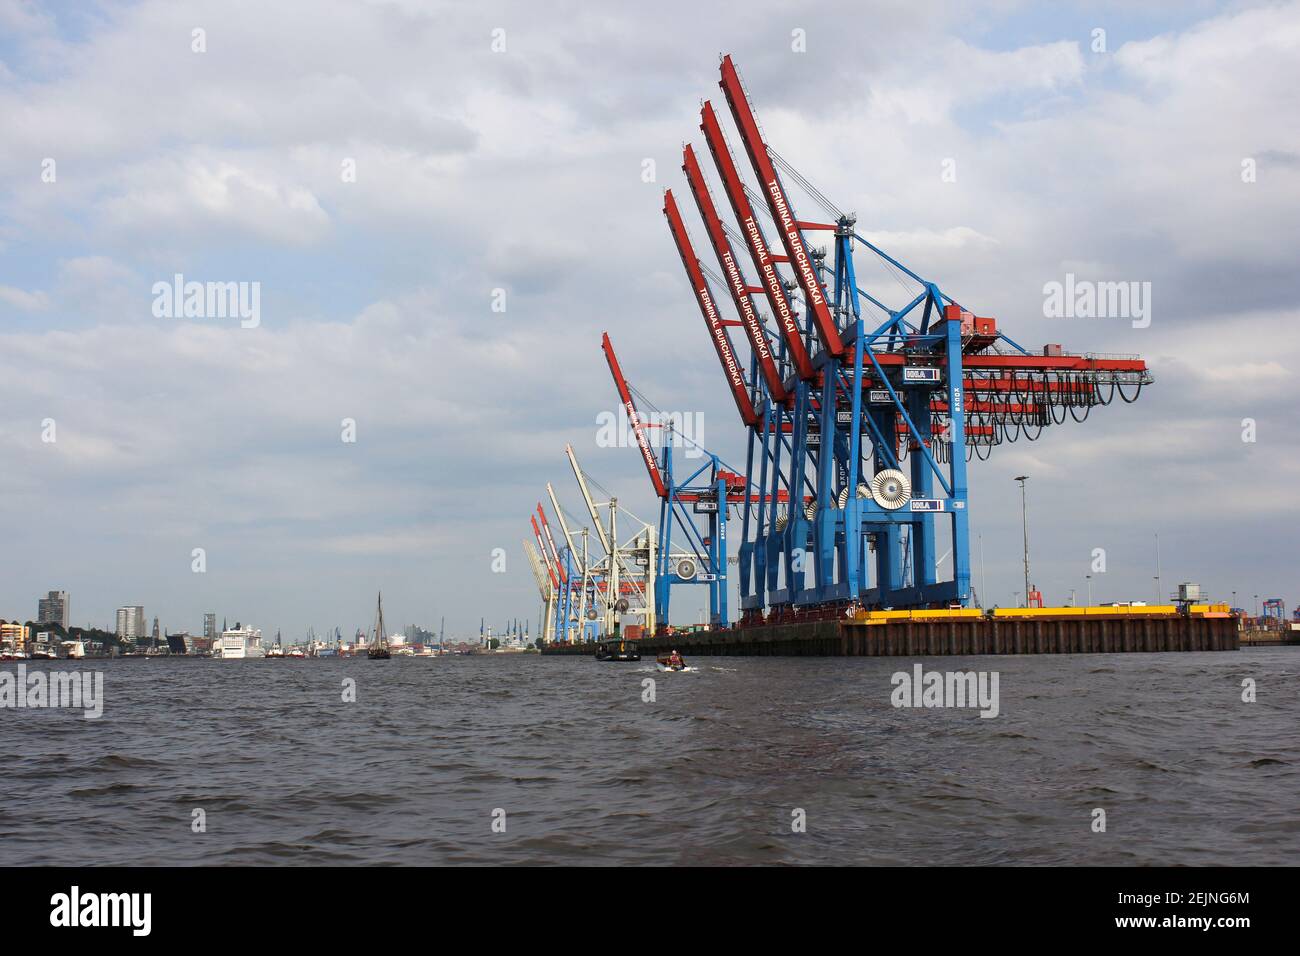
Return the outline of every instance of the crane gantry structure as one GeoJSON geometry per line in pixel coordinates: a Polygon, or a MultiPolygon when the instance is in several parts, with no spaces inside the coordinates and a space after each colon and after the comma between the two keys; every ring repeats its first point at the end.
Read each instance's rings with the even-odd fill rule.
{"type": "Polygon", "coordinates": [[[534,574],[543,603],[543,642],[567,643],[617,633],[621,615],[642,617],[647,631],[653,632],[656,624],[654,594],[657,545],[654,528],[620,507],[615,496],[599,502],[592,497],[589,481],[570,444],[564,448],[592,526],[571,528],[553,487],[548,481],[546,491],[560,530],[558,545],[543,505],[539,502],[530,520],[535,541],[524,540],[524,550],[534,574]],[[632,535],[620,542],[618,520],[621,512],[634,528],[632,535]],[[596,554],[588,537],[593,527],[601,551],[596,554]]]}
{"type": "MultiPolygon", "coordinates": [[[[660,629],[667,627],[673,585],[702,585],[708,587],[710,623],[715,627],[729,626],[727,520],[730,505],[746,501],[746,479],[727,467],[720,457],[690,439],[685,439],[704,461],[681,479],[675,474],[673,448],[681,438],[671,422],[648,422],[643,419],[608,334],[602,336],[602,348],[627,419],[660,504],[658,534],[660,543],[653,604],[660,629]],[[655,427],[663,430],[661,449],[657,456],[646,432],[655,427]]],[[[725,328],[715,341],[725,368],[727,355],[734,355],[725,328]]],[[[745,393],[745,402],[737,402],[743,414],[752,408],[745,393]]]]}
{"type": "Polygon", "coordinates": [[[1139,356],[1073,355],[1053,345],[1032,354],[982,317],[858,233],[856,217],[833,206],[766,143],[732,57],[722,57],[719,84],[758,188],[747,185],[711,102],[701,105],[700,128],[737,227],[724,222],[692,145],[684,146],[682,168],[720,274],[700,261],[672,190],[664,195],[664,214],[747,437],[746,474],[740,475],[713,455],[683,483],[675,481],[668,435],[658,460],[606,334],[603,348],[661,507],[655,606],[660,630],[667,625],[669,586],[687,580],[672,567],[672,521],[697,538],[710,580],[713,624],[726,626],[726,512],[734,504],[742,518],[738,566],[741,625],[839,616],[850,608],[914,608],[963,606],[971,602],[968,461],[986,459],[993,447],[1023,438],[1034,441],[1048,425],[1086,418],[1092,408],[1119,398],[1132,403],[1152,376],[1139,356]],[[908,298],[892,306],[861,288],[857,277],[868,261],[898,278],[908,298]],[[783,174],[825,210],[827,222],[798,219],[783,174]],[[936,559],[941,535],[951,547],[951,576],[940,580],[936,559]],[[723,287],[737,318],[724,318],[716,287],[723,287]],[[684,505],[707,514],[707,530],[696,527],[684,505]],[[811,246],[810,233],[825,233],[832,251],[811,246]],[[730,334],[738,326],[748,350],[747,362],[730,334]],[[743,255],[758,279],[751,281],[740,261],[743,255]]]}

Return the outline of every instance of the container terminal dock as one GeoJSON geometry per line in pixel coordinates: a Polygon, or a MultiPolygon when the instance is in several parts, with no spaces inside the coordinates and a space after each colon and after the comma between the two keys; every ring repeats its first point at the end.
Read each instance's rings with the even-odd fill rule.
{"type": "MultiPolygon", "coordinates": [[[[976,609],[957,611],[913,611],[867,612],[855,619],[793,623],[722,630],[700,630],[642,638],[637,642],[642,652],[661,654],[676,649],[685,654],[708,656],[916,656],[1199,651],[1238,650],[1239,632],[1236,617],[1209,605],[1204,612],[1181,613],[1174,607],[1117,608],[1093,607],[998,609],[986,614],[976,609]]],[[[596,641],[547,644],[542,654],[593,654],[596,641]]]]}
{"type": "MultiPolygon", "coordinates": [[[[600,340],[617,399],[620,435],[597,445],[635,447],[660,508],[655,524],[632,515],[564,449],[582,501],[581,518],[563,508],[552,483],[529,517],[531,533],[522,542],[541,597],[541,647],[544,654],[590,654],[603,642],[636,640],[646,652],[676,649],[695,654],[885,655],[1237,650],[1244,613],[1182,584],[1176,604],[1047,608],[1032,582],[1026,518],[1022,607],[986,609],[972,582],[971,523],[980,503],[970,497],[967,471],[1014,441],[1036,441],[1049,426],[1079,427],[1094,411],[1125,412],[1154,380],[1142,357],[1019,344],[1001,324],[867,239],[856,218],[820,192],[767,141],[736,63],[721,57],[718,104],[703,99],[697,121],[703,148],[683,146],[680,170],[698,220],[666,189],[662,213],[675,249],[706,333],[693,346],[713,345],[729,400],[738,416],[734,447],[743,449],[743,468],[703,445],[682,415],[661,413],[651,401],[653,357],[637,353],[634,367],[621,361],[609,331],[600,340]],[[707,591],[708,620],[699,629],[672,627],[672,597],[684,587],[707,591]],[[705,239],[696,251],[687,219],[705,239]],[[715,199],[706,166],[721,189],[715,199]]],[[[661,361],[692,344],[673,342],[661,361]]]]}

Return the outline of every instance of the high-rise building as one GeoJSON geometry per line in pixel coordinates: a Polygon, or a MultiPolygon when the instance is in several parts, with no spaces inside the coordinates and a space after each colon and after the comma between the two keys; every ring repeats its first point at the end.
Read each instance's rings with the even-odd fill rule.
{"type": "Polygon", "coordinates": [[[215,616],[215,612],[208,612],[204,614],[203,637],[210,640],[218,636],[216,629],[215,616]]]}
{"type": "Polygon", "coordinates": [[[66,630],[69,625],[69,597],[67,591],[49,591],[48,596],[38,601],[38,609],[37,622],[41,624],[57,623],[66,630]]]}
{"type": "Polygon", "coordinates": [[[116,616],[116,635],[123,640],[137,641],[145,636],[145,618],[142,606],[125,606],[117,609],[116,616]]]}

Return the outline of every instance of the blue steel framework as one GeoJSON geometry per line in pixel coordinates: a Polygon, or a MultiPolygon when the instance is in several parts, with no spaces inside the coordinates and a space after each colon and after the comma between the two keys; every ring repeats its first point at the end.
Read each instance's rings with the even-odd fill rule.
{"type": "Polygon", "coordinates": [[[671,429],[666,429],[662,450],[667,496],[661,500],[658,534],[661,545],[657,558],[655,601],[657,621],[668,622],[672,586],[682,585],[708,585],[709,591],[710,623],[715,627],[729,627],[727,568],[727,533],[728,497],[727,472],[720,468],[720,458],[706,451],[703,463],[679,482],[674,477],[671,429]],[[682,537],[675,542],[691,551],[695,574],[688,576],[679,575],[682,564],[680,557],[672,554],[674,523],[679,527],[682,537]],[[703,514],[703,528],[696,518],[703,514]]]}
{"type": "Polygon", "coordinates": [[[680,440],[698,449],[704,459],[698,468],[679,479],[675,475],[673,450],[678,434],[669,422],[643,422],[608,335],[603,336],[602,347],[627,418],[660,502],[654,598],[657,631],[667,628],[673,586],[706,585],[709,589],[710,624],[715,627],[728,627],[727,522],[729,504],[745,500],[749,490],[743,478],[727,468],[720,457],[683,435],[680,440]],[[654,454],[646,431],[659,427],[664,435],[659,457],[654,454]],[[694,574],[681,575],[683,555],[692,560],[694,574]],[[674,526],[681,536],[674,539],[674,526]],[[672,552],[675,545],[680,549],[676,555],[672,552]]]}
{"type": "MultiPolygon", "coordinates": [[[[664,211],[749,434],[746,473],[731,500],[744,504],[738,574],[743,623],[786,620],[837,615],[849,606],[906,607],[966,605],[971,601],[967,462],[980,448],[1039,434],[1041,428],[1105,403],[1104,386],[1131,402],[1151,377],[1138,357],[1071,356],[1051,346],[1034,356],[1000,333],[992,319],[978,319],[947,295],[855,232],[855,219],[823,203],[836,217],[832,224],[796,220],[786,192],[730,57],[723,58],[721,84],[785,254],[775,253],[753,211],[752,192],[742,184],[710,104],[703,104],[701,125],[761,283],[751,286],[741,276],[688,146],[683,165],[742,321],[722,321],[669,193],[664,211]],[[919,292],[895,310],[858,287],[854,242],[916,283],[919,292]],[[740,383],[725,326],[744,326],[752,333],[749,377],[740,383]],[[743,299],[763,295],[778,317],[776,333],[762,323],[763,342],[755,341],[753,313],[743,299]],[[947,521],[952,555],[952,576],[940,581],[935,560],[938,522],[947,521]],[[834,233],[833,263],[808,247],[804,232],[821,229],[834,233]],[[771,372],[759,362],[766,344],[783,380],[775,396],[771,372]],[[787,296],[798,288],[803,306],[802,325],[787,296]],[[792,269],[796,282],[780,279],[776,263],[792,269]],[[865,319],[864,305],[878,312],[883,321],[865,319]],[[1123,385],[1137,385],[1130,399],[1123,385]]],[[[672,513],[691,519],[677,504],[701,490],[690,484],[711,467],[710,493],[718,495],[721,533],[713,533],[708,564],[723,585],[711,599],[714,622],[725,626],[725,495],[716,457],[678,486],[672,481],[670,447],[665,442],[660,534],[667,557],[672,513]]],[[[660,626],[666,623],[671,571],[661,575],[660,626]]],[[[630,398],[620,386],[631,419],[637,424],[630,398]]]]}

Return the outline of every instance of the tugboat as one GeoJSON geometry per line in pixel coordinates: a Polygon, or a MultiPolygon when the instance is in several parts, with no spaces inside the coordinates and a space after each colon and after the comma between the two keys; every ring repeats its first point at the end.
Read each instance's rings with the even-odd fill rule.
{"type": "Polygon", "coordinates": [[[374,640],[368,647],[367,656],[372,660],[391,660],[391,655],[386,637],[382,609],[382,592],[380,592],[378,600],[377,617],[374,640]]]}
{"type": "Polygon", "coordinates": [[[640,661],[641,657],[636,642],[618,639],[597,644],[595,658],[599,661],[634,662],[640,661]]]}
{"type": "Polygon", "coordinates": [[[274,645],[266,650],[265,659],[282,659],[286,656],[282,646],[280,633],[277,629],[276,639],[274,645]]]}

